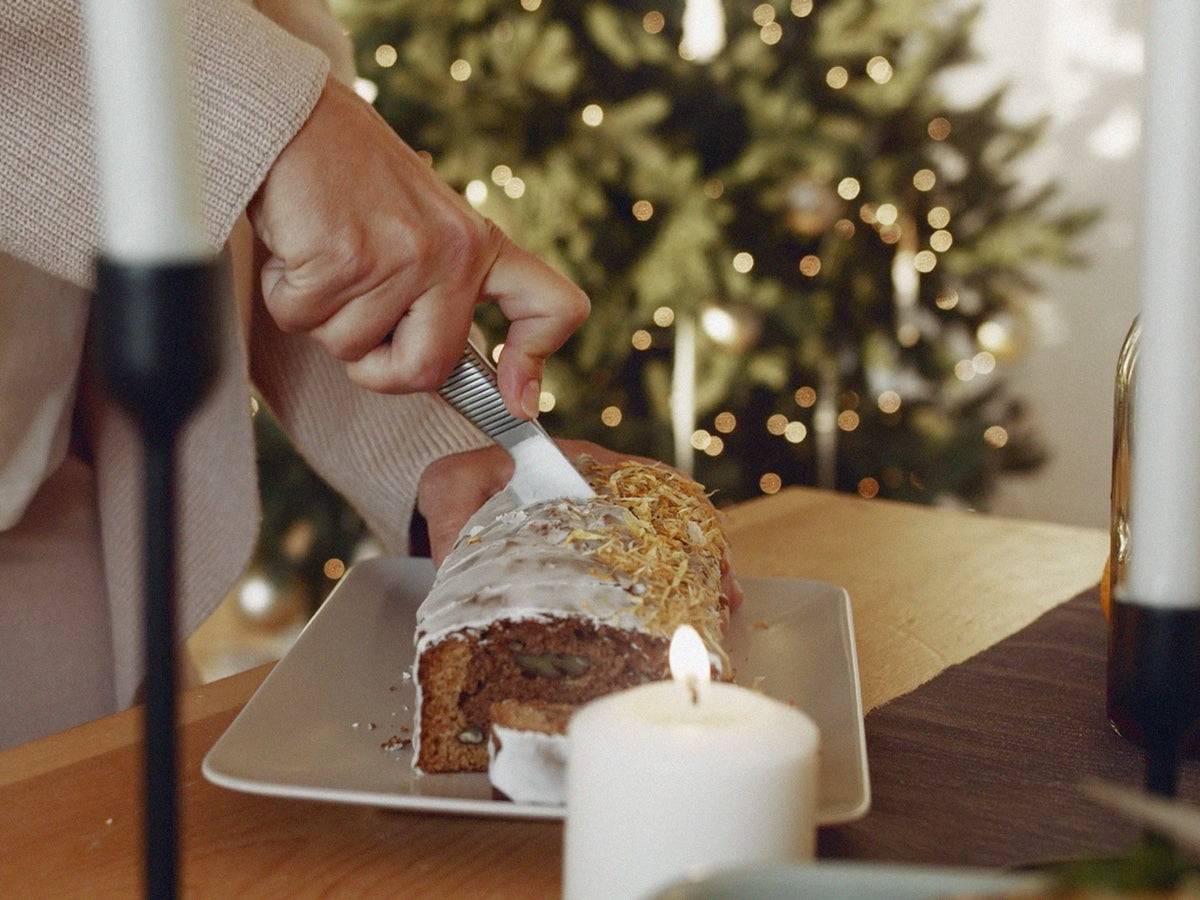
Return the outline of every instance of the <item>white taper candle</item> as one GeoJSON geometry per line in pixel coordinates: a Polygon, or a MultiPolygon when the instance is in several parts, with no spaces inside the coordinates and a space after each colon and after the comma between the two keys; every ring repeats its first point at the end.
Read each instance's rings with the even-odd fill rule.
{"type": "Polygon", "coordinates": [[[1134,428],[1137,444],[1134,451],[1131,506],[1131,559],[1123,596],[1131,602],[1162,607],[1200,606],[1200,226],[1200,4],[1193,0],[1151,0],[1148,8],[1147,47],[1148,68],[1145,141],[1145,167],[1141,317],[1142,331],[1134,428]]]}
{"type": "Polygon", "coordinates": [[[689,313],[680,312],[676,318],[676,330],[671,384],[669,401],[674,445],[674,466],[689,476],[694,473],[694,456],[691,441],[696,422],[695,382],[696,378],[696,340],[694,320],[689,313]]]}
{"type": "Polygon", "coordinates": [[[202,259],[213,254],[206,241],[201,213],[194,126],[188,80],[189,50],[184,32],[184,0],[85,0],[104,216],[104,253],[116,261],[138,264],[202,259]]]}

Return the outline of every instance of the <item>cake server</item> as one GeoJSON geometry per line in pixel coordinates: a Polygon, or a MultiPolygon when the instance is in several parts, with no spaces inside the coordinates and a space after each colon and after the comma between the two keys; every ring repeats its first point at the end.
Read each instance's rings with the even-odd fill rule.
{"type": "Polygon", "coordinates": [[[438,392],[445,400],[489,437],[508,451],[514,460],[514,474],[507,488],[523,504],[558,498],[581,500],[594,496],[594,492],[537,421],[518,419],[507,410],[499,390],[495,368],[469,341],[464,354],[438,392]]]}

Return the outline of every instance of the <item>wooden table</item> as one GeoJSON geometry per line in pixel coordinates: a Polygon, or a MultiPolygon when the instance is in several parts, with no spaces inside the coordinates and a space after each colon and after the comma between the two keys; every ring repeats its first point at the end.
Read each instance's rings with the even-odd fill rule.
{"type": "MultiPolygon", "coordinates": [[[[909,693],[948,668],[991,647],[1098,582],[1107,552],[1107,535],[1097,530],[1033,523],[794,489],[728,511],[737,567],[748,575],[806,577],[846,586],[853,603],[864,703],[869,710],[909,693]]],[[[188,692],[182,703],[183,888],[188,897],[418,897],[422,898],[555,897],[560,884],[561,824],[401,813],[354,806],[266,798],[224,790],[203,780],[199,761],[269,671],[263,667],[188,692]]],[[[140,716],[134,709],[0,754],[0,895],[17,897],[132,896],[138,892],[141,874],[138,797],[140,716]]],[[[854,840],[822,842],[840,854],[869,855],[870,818],[854,840]]]]}

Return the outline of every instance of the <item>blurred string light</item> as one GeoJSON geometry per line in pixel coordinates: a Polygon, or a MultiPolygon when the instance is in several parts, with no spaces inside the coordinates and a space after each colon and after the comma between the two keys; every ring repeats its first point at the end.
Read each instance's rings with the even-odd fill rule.
{"type": "Polygon", "coordinates": [[[877,404],[880,410],[886,414],[892,414],[900,410],[902,400],[898,392],[894,390],[886,390],[880,394],[877,400],[877,404]]]}
{"type": "Polygon", "coordinates": [[[780,476],[772,471],[764,474],[760,477],[759,484],[760,489],[765,494],[769,495],[777,493],[782,488],[782,480],[780,476]]]}
{"type": "Polygon", "coordinates": [[[603,121],[604,115],[602,107],[594,102],[585,106],[581,113],[582,122],[591,127],[598,127],[603,121]]]}
{"type": "Polygon", "coordinates": [[[995,370],[996,364],[996,358],[992,353],[985,351],[981,351],[972,357],[971,364],[976,373],[983,375],[991,374],[995,370]]]}
{"type": "Polygon", "coordinates": [[[939,229],[945,229],[949,224],[951,220],[951,215],[948,209],[943,206],[937,206],[930,209],[927,215],[927,222],[932,228],[939,229]]]}
{"type": "Polygon", "coordinates": [[[1003,447],[1007,444],[1009,437],[1007,430],[999,425],[993,425],[986,429],[984,433],[984,441],[994,448],[999,449],[1003,447]]]}
{"type": "Polygon", "coordinates": [[[930,169],[924,168],[917,171],[913,176],[912,183],[917,190],[924,192],[930,191],[936,184],[937,179],[935,173],[930,169]]]}
{"type": "Polygon", "coordinates": [[[777,44],[782,37],[782,26],[775,20],[776,12],[774,6],[770,3],[761,3],[754,10],[752,16],[754,23],[760,26],[760,38],[764,44],[771,45],[777,44]]]}
{"type": "Polygon", "coordinates": [[[849,73],[843,66],[834,66],[827,71],[826,76],[826,82],[828,86],[836,90],[844,88],[849,83],[849,73]]]}
{"type": "Polygon", "coordinates": [[[885,84],[890,80],[893,74],[893,68],[890,62],[884,56],[875,56],[870,59],[866,66],[866,72],[869,78],[879,84],[885,84]]]}
{"type": "Polygon", "coordinates": [[[466,187],[464,193],[466,198],[472,205],[477,207],[481,205],[486,201],[488,194],[488,189],[485,183],[481,180],[476,179],[469,182],[466,187]]]}
{"type": "Polygon", "coordinates": [[[737,323],[729,311],[721,307],[709,306],[702,311],[700,319],[702,328],[709,337],[720,343],[731,343],[736,336],[737,323]]]}
{"type": "Polygon", "coordinates": [[[1006,356],[1012,353],[1014,348],[1014,333],[1010,320],[1006,317],[986,320],[976,328],[976,338],[981,348],[999,356],[1006,356]]]}
{"type": "Polygon", "coordinates": [[[382,68],[389,68],[395,65],[398,60],[398,52],[394,46],[389,44],[381,44],[376,49],[374,53],[374,58],[377,65],[382,68]]]}
{"type": "Polygon", "coordinates": [[[675,313],[672,308],[665,306],[661,306],[656,309],[652,315],[652,319],[655,325],[662,327],[668,327],[675,321],[675,313]]]}
{"type": "Polygon", "coordinates": [[[704,307],[700,312],[699,323],[704,333],[715,343],[732,352],[743,352],[757,340],[761,327],[761,322],[752,309],[743,305],[735,305],[725,306],[712,304],[704,307]]]}
{"type": "Polygon", "coordinates": [[[377,83],[365,78],[359,77],[355,79],[353,87],[356,94],[368,104],[373,104],[377,98],[379,93],[379,88],[377,83]]]}
{"type": "Polygon", "coordinates": [[[837,190],[838,195],[843,199],[849,201],[857,198],[861,190],[861,185],[858,179],[851,177],[845,177],[838,183],[837,190]]]}

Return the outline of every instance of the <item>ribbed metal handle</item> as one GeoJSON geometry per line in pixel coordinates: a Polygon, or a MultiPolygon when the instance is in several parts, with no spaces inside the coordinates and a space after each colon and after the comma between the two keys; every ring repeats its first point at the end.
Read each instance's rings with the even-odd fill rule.
{"type": "Polygon", "coordinates": [[[527,434],[530,426],[542,431],[538,423],[516,418],[507,409],[499,390],[495,368],[487,358],[468,342],[462,358],[437,392],[466,418],[496,442],[506,447],[527,434]]]}

